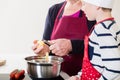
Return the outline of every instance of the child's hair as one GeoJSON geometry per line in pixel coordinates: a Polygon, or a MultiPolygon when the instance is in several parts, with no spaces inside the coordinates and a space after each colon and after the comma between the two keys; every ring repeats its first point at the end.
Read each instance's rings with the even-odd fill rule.
{"type": "Polygon", "coordinates": [[[112,9],[111,8],[107,8],[101,7],[103,11],[110,11],[111,13],[112,9]]]}

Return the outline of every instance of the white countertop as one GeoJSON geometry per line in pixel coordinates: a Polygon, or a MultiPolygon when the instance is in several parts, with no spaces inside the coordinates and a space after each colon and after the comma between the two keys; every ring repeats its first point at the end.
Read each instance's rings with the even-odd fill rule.
{"type": "Polygon", "coordinates": [[[1,54],[0,52],[0,60],[5,59],[6,60],[6,64],[2,66],[0,66],[0,74],[8,74],[15,69],[24,69],[26,73],[27,62],[26,64],[26,61],[23,59],[28,56],[32,56],[36,54],[30,54],[26,53],[26,54],[21,53],[23,54],[18,53],[20,54],[15,53],[17,54],[13,53],[9,53],[1,54]]]}

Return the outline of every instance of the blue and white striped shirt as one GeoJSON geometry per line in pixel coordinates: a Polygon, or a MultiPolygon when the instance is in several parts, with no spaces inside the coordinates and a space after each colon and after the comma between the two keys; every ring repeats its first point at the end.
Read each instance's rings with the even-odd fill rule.
{"type": "Polygon", "coordinates": [[[99,80],[113,80],[117,77],[120,76],[120,26],[116,25],[115,21],[107,20],[109,21],[105,21],[96,25],[94,29],[89,37],[89,57],[92,64],[97,71],[102,74],[102,75],[99,80]]]}

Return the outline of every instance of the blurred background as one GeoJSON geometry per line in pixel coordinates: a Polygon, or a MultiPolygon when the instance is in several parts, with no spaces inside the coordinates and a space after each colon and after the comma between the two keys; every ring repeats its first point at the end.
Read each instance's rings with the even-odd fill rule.
{"type": "MultiPolygon", "coordinates": [[[[23,53],[33,53],[33,51],[31,49],[34,40],[37,39],[41,40],[43,33],[44,28],[45,20],[49,7],[54,4],[60,2],[65,1],[63,0],[0,0],[0,54],[9,53],[16,53],[14,54],[23,53]]],[[[114,5],[112,13],[118,23],[119,27],[120,25],[120,18],[119,13],[120,15],[120,8],[119,10],[120,4],[120,0],[116,0],[114,5]]]]}

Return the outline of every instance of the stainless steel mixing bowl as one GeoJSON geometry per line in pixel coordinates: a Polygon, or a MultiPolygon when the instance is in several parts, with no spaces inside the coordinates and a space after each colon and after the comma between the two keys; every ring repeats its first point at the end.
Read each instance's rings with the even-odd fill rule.
{"type": "Polygon", "coordinates": [[[53,78],[59,76],[59,75],[61,68],[61,63],[63,62],[63,58],[62,57],[54,56],[49,56],[47,61],[45,57],[33,56],[28,56],[30,57],[26,57],[25,59],[27,62],[27,70],[28,74],[30,77],[39,78],[53,78]]]}

